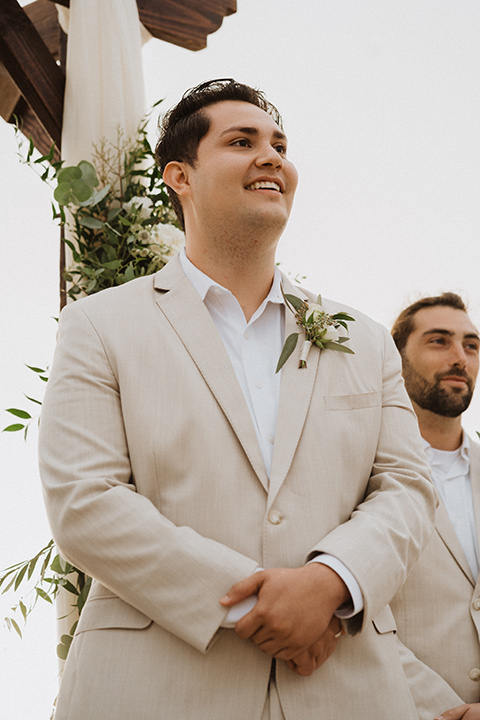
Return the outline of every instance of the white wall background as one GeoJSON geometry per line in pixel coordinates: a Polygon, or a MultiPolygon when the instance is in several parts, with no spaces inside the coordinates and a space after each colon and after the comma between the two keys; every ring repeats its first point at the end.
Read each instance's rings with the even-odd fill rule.
{"type": "MultiPolygon", "coordinates": [[[[284,270],[307,276],[305,283],[313,290],[359,308],[389,326],[403,306],[423,295],[452,290],[460,293],[469,304],[473,320],[480,323],[480,135],[479,131],[480,5],[476,0],[304,0],[293,5],[290,0],[238,0],[238,9],[209,40],[207,49],[196,54],[153,39],[143,50],[148,106],[163,96],[166,109],[176,102],[185,89],[213,77],[232,77],[261,88],[283,113],[290,142],[289,155],[299,168],[300,182],[291,222],[281,242],[278,257],[284,270]]],[[[58,230],[51,222],[49,191],[31,171],[18,163],[12,129],[2,122],[0,126],[0,278],[0,340],[2,349],[0,379],[0,427],[13,421],[1,408],[26,406],[22,394],[38,396],[44,387],[23,364],[46,366],[53,355],[57,301],[58,230]]],[[[42,603],[29,621],[22,640],[0,627],[0,713],[10,720],[47,719],[56,689],[54,610],[42,603]]],[[[43,509],[36,464],[35,430],[26,444],[20,436],[0,435],[0,569],[34,554],[50,537],[43,509]]],[[[466,415],[466,426],[471,432],[480,427],[480,394],[466,415]]],[[[6,614],[13,599],[0,596],[0,620],[6,614]]]]}

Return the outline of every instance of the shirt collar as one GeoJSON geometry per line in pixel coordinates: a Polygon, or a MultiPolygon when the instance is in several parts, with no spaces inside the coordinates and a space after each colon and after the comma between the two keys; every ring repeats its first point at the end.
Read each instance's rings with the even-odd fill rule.
{"type": "MultiPolygon", "coordinates": [[[[204,302],[208,292],[213,288],[217,288],[231,295],[230,291],[212,279],[195,266],[188,258],[183,247],[179,254],[180,263],[185,274],[192,284],[198,293],[203,302],[204,302]]],[[[262,308],[269,302],[277,304],[285,304],[281,290],[281,273],[277,266],[275,267],[273,283],[267,296],[261,306],[262,308]]]]}
{"type": "MultiPolygon", "coordinates": [[[[469,463],[470,459],[470,442],[467,434],[463,429],[462,434],[462,443],[460,447],[460,458],[468,463],[469,463]]],[[[422,437],[423,446],[428,460],[431,464],[433,457],[433,449],[431,445],[422,437]]]]}

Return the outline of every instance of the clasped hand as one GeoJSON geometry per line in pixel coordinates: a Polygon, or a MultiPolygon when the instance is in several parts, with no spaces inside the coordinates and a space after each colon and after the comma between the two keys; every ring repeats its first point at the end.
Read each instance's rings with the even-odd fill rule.
{"type": "Polygon", "coordinates": [[[263,652],[277,659],[286,661],[291,668],[300,675],[311,675],[334,651],[340,626],[339,620],[333,616],[338,607],[349,599],[349,593],[342,579],[328,566],[318,563],[312,563],[303,567],[294,569],[278,568],[258,572],[234,585],[220,602],[227,608],[256,593],[259,597],[254,608],[236,623],[235,631],[240,638],[252,640],[263,652]]]}

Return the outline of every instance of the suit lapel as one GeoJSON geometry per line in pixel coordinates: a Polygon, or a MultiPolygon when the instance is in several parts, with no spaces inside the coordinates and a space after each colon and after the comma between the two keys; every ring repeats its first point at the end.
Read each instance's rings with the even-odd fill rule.
{"type": "Polygon", "coordinates": [[[469,449],[470,461],[470,474],[472,491],[475,522],[475,526],[477,530],[477,544],[480,544],[480,445],[469,437],[470,445],[469,449]]]}
{"type": "MultiPolygon", "coordinates": [[[[321,354],[319,349],[314,346],[310,349],[306,368],[298,369],[300,354],[304,338],[303,333],[298,325],[292,312],[286,307],[285,312],[285,339],[293,332],[300,332],[296,348],[281,370],[282,375],[281,379],[279,409],[270,481],[269,502],[270,508],[287,474],[293,460],[304,425],[312,396],[316,376],[321,354]]],[[[304,292],[292,285],[284,275],[282,283],[285,292],[301,297],[305,296],[304,292]]]]}
{"type": "Polygon", "coordinates": [[[444,504],[442,500],[440,500],[436,515],[436,531],[439,535],[453,557],[470,582],[475,586],[475,581],[467,561],[462,547],[444,504]]]}
{"type": "Polygon", "coordinates": [[[167,319],[189,353],[220,406],[238,438],[253,468],[264,488],[268,491],[268,479],[255,431],[246,402],[227,353],[210,314],[194,288],[183,272],[179,259],[175,257],[154,277],[154,286],[157,291],[155,300],[158,306],[167,319]]]}

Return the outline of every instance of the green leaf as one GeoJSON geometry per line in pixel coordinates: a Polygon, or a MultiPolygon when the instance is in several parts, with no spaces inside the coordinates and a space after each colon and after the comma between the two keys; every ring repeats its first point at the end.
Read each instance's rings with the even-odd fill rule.
{"type": "Polygon", "coordinates": [[[90,589],[90,584],[92,583],[86,583],[83,588],[78,598],[77,602],[77,606],[79,614],[80,614],[83,608],[88,596],[90,589]]]}
{"type": "Polygon", "coordinates": [[[286,340],[276,368],[276,374],[280,370],[293,352],[296,346],[298,341],[298,337],[300,333],[292,333],[286,340]]]}
{"type": "Polygon", "coordinates": [[[45,373],[46,371],[46,369],[42,369],[37,367],[26,365],[26,367],[36,373],[40,373],[38,374],[45,373]]]}
{"type": "Polygon", "coordinates": [[[60,183],[55,189],[53,194],[56,201],[61,205],[66,205],[70,204],[73,200],[71,190],[70,183],[60,183]]]}
{"type": "Polygon", "coordinates": [[[4,428],[2,432],[14,432],[19,431],[24,429],[25,425],[21,424],[13,424],[4,428]]]}
{"type": "Polygon", "coordinates": [[[36,587],[35,589],[38,596],[39,596],[43,599],[53,605],[51,597],[50,599],[50,597],[42,588],[36,587]]]}
{"type": "Polygon", "coordinates": [[[58,574],[64,574],[65,570],[65,563],[61,557],[61,556],[57,554],[54,558],[50,567],[52,571],[58,574]]]}
{"type": "Polygon", "coordinates": [[[80,179],[82,176],[82,170],[77,166],[70,166],[61,170],[58,174],[57,181],[58,179],[58,185],[63,184],[70,184],[72,181],[80,179]]]}
{"type": "MultiPolygon", "coordinates": [[[[107,195],[110,190],[110,183],[98,191],[94,190],[88,203],[88,205],[95,205],[100,203],[107,195]]],[[[115,208],[119,211],[121,211],[121,208],[115,208]]]]}
{"type": "Polygon", "coordinates": [[[28,612],[26,607],[22,601],[20,601],[19,604],[20,609],[23,617],[26,622],[28,612]]]}
{"type": "Polygon", "coordinates": [[[295,310],[300,311],[303,305],[304,305],[304,301],[296,296],[289,294],[284,294],[284,297],[287,302],[291,305],[292,305],[295,310]]]}
{"type": "Polygon", "coordinates": [[[58,584],[64,588],[65,588],[65,590],[74,595],[79,595],[77,588],[73,585],[74,584],[65,578],[61,578],[58,582],[58,584]]]}
{"type": "Polygon", "coordinates": [[[9,618],[11,624],[15,630],[18,634],[21,639],[22,637],[22,633],[17,623],[14,619],[15,618],[9,618]]]}
{"type": "Polygon", "coordinates": [[[355,321],[355,318],[344,312],[340,312],[333,315],[332,316],[333,320],[338,320],[355,321]]]}
{"type": "Polygon", "coordinates": [[[13,408],[8,408],[10,409],[6,409],[6,411],[21,419],[30,419],[33,417],[27,412],[19,409],[13,408]]]}
{"type": "Polygon", "coordinates": [[[121,261],[119,260],[112,260],[114,261],[109,261],[104,263],[104,268],[115,270],[121,265],[121,261]]]}
{"type": "Polygon", "coordinates": [[[67,658],[71,643],[73,639],[70,635],[61,635],[61,643],[57,645],[57,656],[65,661],[67,658]]]}
{"type": "Polygon", "coordinates": [[[25,564],[20,571],[17,576],[15,580],[14,586],[14,590],[16,591],[21,583],[28,569],[28,564],[25,564]]]}
{"type": "Polygon", "coordinates": [[[90,216],[85,216],[79,219],[79,224],[84,227],[91,229],[100,229],[104,227],[104,223],[97,218],[90,216]]]}
{"type": "Polygon", "coordinates": [[[34,571],[37,562],[39,558],[39,555],[38,555],[30,561],[29,566],[28,572],[27,579],[30,579],[34,571]]]}
{"type": "Polygon", "coordinates": [[[29,396],[25,395],[25,398],[32,402],[37,404],[42,405],[42,402],[36,399],[29,396]]]}
{"type": "Polygon", "coordinates": [[[78,163],[78,167],[81,172],[81,177],[84,182],[92,188],[97,187],[99,183],[96,171],[93,165],[87,161],[83,160],[78,163]]]}
{"type": "Polygon", "coordinates": [[[35,149],[34,143],[32,138],[30,135],[29,142],[29,146],[26,158],[26,159],[27,164],[30,160],[33,153],[35,149]]]}
{"type": "Polygon", "coordinates": [[[76,180],[72,180],[71,185],[71,191],[74,197],[75,204],[87,201],[91,196],[92,192],[92,188],[85,182],[81,179],[76,180]]]}
{"type": "Polygon", "coordinates": [[[325,346],[326,348],[338,351],[349,354],[355,354],[353,350],[350,348],[346,346],[333,341],[329,341],[325,346]]]}
{"type": "Polygon", "coordinates": [[[122,210],[121,206],[116,208],[112,208],[109,212],[107,218],[108,222],[112,222],[118,215],[122,210]]]}
{"type": "Polygon", "coordinates": [[[130,281],[134,279],[135,278],[135,274],[133,264],[134,263],[130,262],[125,272],[125,277],[126,281],[130,281]]]}

